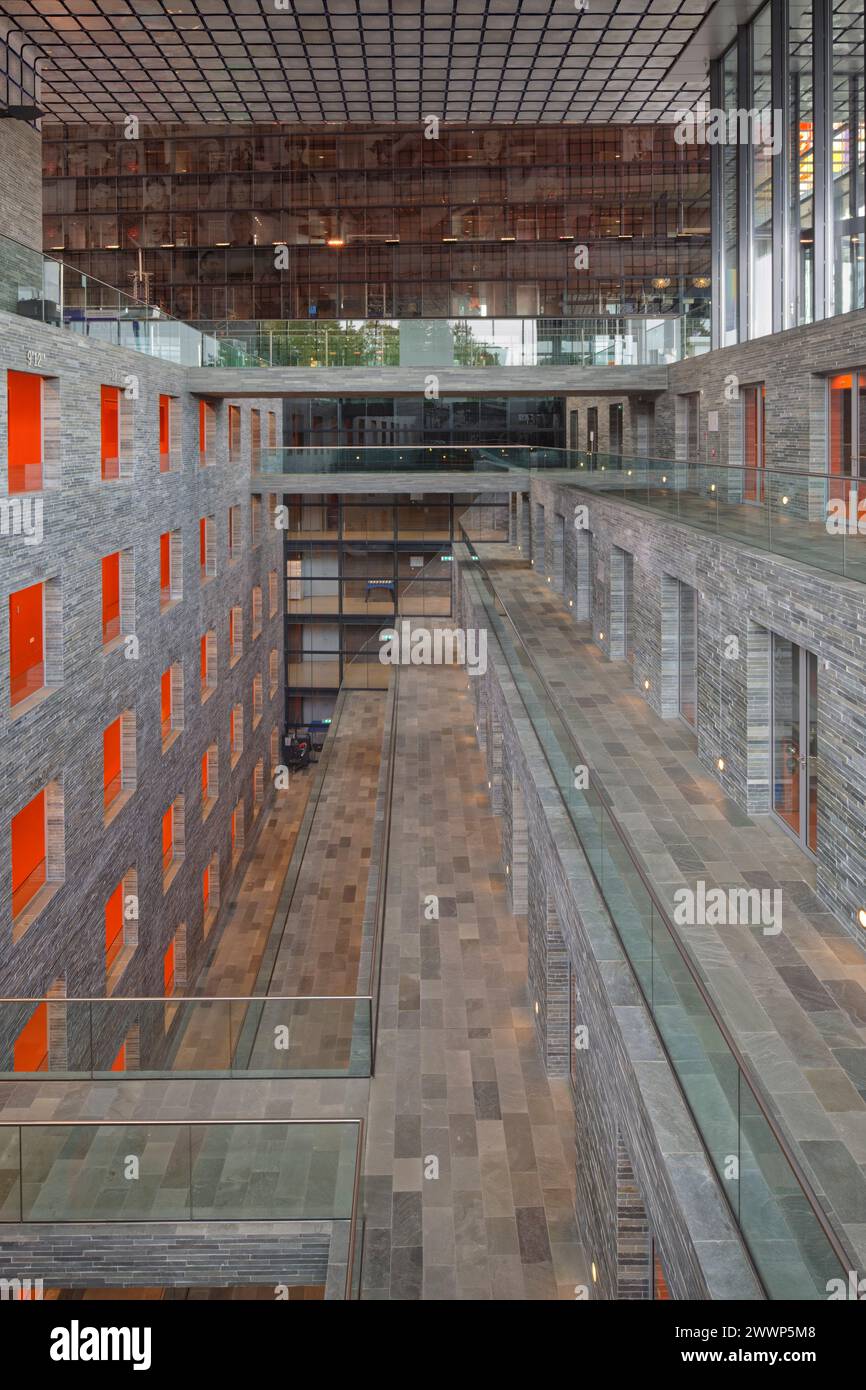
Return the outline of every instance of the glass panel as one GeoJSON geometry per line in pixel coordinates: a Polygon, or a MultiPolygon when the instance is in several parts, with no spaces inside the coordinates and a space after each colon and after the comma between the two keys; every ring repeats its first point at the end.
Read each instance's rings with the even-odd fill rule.
{"type": "Polygon", "coordinates": [[[836,314],[864,307],[863,249],[864,179],[863,175],[864,145],[864,12],[861,0],[835,0],[832,11],[832,138],[831,160],[833,239],[833,300],[836,314]]]}
{"type": "MultiPolygon", "coordinates": [[[[722,147],[722,231],[721,237],[723,310],[722,311],[722,345],[736,343],[738,336],[738,147],[736,143],[725,143],[722,147]]],[[[723,106],[727,112],[738,109],[738,67],[736,46],[724,56],[722,67],[723,106]]]]}
{"type": "Polygon", "coordinates": [[[771,6],[767,5],[752,23],[752,48],[753,52],[751,108],[760,115],[760,135],[755,121],[750,147],[752,164],[751,235],[751,260],[749,293],[750,315],[750,337],[757,337],[772,332],[772,295],[773,273],[772,240],[772,199],[773,183],[771,118],[773,109],[772,78],[771,6]]]}
{"type": "Polygon", "coordinates": [[[22,1213],[24,1221],[175,1220],[189,1218],[189,1163],[187,1126],[179,1125],[120,1125],[21,1126],[22,1213]]]}
{"type": "Polygon", "coordinates": [[[788,323],[792,326],[812,322],[814,317],[815,274],[814,241],[814,178],[815,124],[813,78],[813,33],[811,0],[789,0],[789,95],[790,113],[789,144],[790,176],[789,234],[790,238],[788,323]]]}

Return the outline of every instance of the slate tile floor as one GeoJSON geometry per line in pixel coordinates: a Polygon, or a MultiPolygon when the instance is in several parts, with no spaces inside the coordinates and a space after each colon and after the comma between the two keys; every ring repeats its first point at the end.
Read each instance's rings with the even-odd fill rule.
{"type": "Polygon", "coordinates": [[[573,1208],[574,1116],[568,1081],[546,1077],[536,1046],[528,1002],[525,923],[508,912],[496,819],[489,807],[486,770],[475,740],[473,708],[463,672],[452,667],[403,668],[401,674],[377,1069],[371,1088],[365,1186],[367,1203],[363,1297],[371,1299],[574,1299],[575,1284],[588,1282],[587,1263],[577,1239],[573,1208]],[[439,896],[439,920],[425,920],[424,899],[439,896]]]}
{"type": "Polygon", "coordinates": [[[767,937],[759,929],[742,926],[685,928],[686,940],[737,1042],[757,1073],[818,1192],[838,1220],[861,1264],[866,1256],[866,953],[814,896],[814,866],[771,816],[747,816],[736,808],[698,761],[694,737],[682,722],[660,720],[634,688],[627,665],[608,661],[592,642],[588,623],[574,623],[561,598],[529,569],[512,546],[482,546],[477,548],[592,767],[601,777],[658,893],[674,909],[673,891],[703,878],[709,886],[779,887],[782,891],[783,931],[767,937]]]}

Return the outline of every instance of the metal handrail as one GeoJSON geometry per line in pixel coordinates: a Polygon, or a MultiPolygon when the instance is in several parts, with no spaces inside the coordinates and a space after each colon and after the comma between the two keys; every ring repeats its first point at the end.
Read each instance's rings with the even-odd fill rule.
{"type": "MultiPolygon", "coordinates": [[[[615,814],[610,796],[603,787],[599,778],[594,776],[592,784],[628,857],[713,1019],[750,1089],[765,1121],[789,1164],[815,1218],[843,1269],[851,1268],[852,1256],[846,1251],[822,1207],[797,1157],[779,1126],[764,1094],[762,1084],[755,1079],[706,987],[696,966],[675,929],[668,912],[658,895],[615,814]]],[[[567,721],[566,716],[520,634],[516,624],[483,563],[463,532],[464,542],[474,565],[479,566],[494,597],[559,718],[565,733],[577,755],[575,762],[592,769],[567,721]]],[[[602,900],[608,902],[588,855],[586,861],[602,900]]],[[[635,981],[652,1019],[654,1014],[637,974],[633,971],[635,981]]],[[[662,1049],[671,1060],[664,1040],[657,1034],[662,1049]]],[[[614,914],[608,909],[611,922],[618,936],[614,914]]],[[[685,1102],[691,1113],[691,1106],[684,1095],[685,1102]]],[[[700,1126],[695,1122],[700,1135],[700,1126]]]]}

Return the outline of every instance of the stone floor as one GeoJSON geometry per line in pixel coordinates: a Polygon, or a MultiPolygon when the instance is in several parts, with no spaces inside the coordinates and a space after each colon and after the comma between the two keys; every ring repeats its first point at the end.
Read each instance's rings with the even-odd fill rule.
{"type": "Polygon", "coordinates": [[[365,1176],[366,1224],[363,1297],[374,1299],[574,1299],[576,1283],[588,1283],[587,1264],[577,1240],[573,1209],[574,1115],[568,1081],[546,1078],[535,1042],[528,1001],[525,923],[508,912],[497,820],[489,807],[485,766],[475,740],[473,709],[462,670],[445,667],[401,669],[397,744],[376,1076],[371,1087],[365,1176]],[[425,919],[425,898],[438,896],[438,920],[425,919]]]}
{"type": "Polygon", "coordinates": [[[687,942],[734,1037],[760,1079],[804,1165],[861,1260],[866,1258],[866,953],[814,896],[814,865],[771,815],[749,816],[740,811],[698,761],[695,738],[682,721],[660,719],[634,688],[628,666],[608,661],[592,641],[589,623],[575,623],[558,595],[522,563],[513,547],[487,546],[478,550],[535,660],[558,701],[590,767],[600,776],[656,890],[673,911],[675,890],[705,880],[707,886],[781,889],[784,929],[776,937],[747,926],[683,928],[687,942]]]}

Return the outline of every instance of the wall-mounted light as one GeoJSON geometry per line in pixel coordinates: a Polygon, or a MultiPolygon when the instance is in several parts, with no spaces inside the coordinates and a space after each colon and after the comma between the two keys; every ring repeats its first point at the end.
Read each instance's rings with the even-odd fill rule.
{"type": "Polygon", "coordinates": [[[710,488],[710,492],[713,493],[716,491],[716,485],[711,483],[710,488]]]}
{"type": "Polygon", "coordinates": [[[662,479],[661,478],[662,483],[666,483],[667,481],[667,476],[663,474],[662,479]]]}
{"type": "Polygon", "coordinates": [[[783,505],[788,505],[789,501],[789,497],[786,495],[784,496],[783,496],[781,500],[783,505]]]}
{"type": "Polygon", "coordinates": [[[535,1012],[536,1016],[538,1016],[540,1011],[539,1007],[539,1003],[536,999],[535,1004],[535,1012]]]}
{"type": "Polygon", "coordinates": [[[650,681],[649,679],[645,679],[643,685],[644,683],[644,689],[648,691],[650,688],[650,681]]]}
{"type": "Polygon", "coordinates": [[[591,1264],[591,1275],[593,1283],[597,1283],[598,1279],[597,1272],[597,1268],[594,1260],[591,1264]]]}
{"type": "Polygon", "coordinates": [[[717,769],[722,773],[725,769],[725,761],[723,757],[719,757],[717,760],[717,769]]]}
{"type": "Polygon", "coordinates": [[[604,633],[603,631],[599,631],[598,636],[599,640],[604,640],[604,633]]]}
{"type": "Polygon", "coordinates": [[[860,908],[857,915],[857,919],[860,926],[866,931],[866,908],[860,908]]]}
{"type": "Polygon", "coordinates": [[[568,604],[569,608],[573,607],[573,600],[569,599],[568,604]]]}
{"type": "Polygon", "coordinates": [[[547,577],[547,582],[550,583],[552,582],[552,577],[550,576],[547,577]]]}
{"type": "Polygon", "coordinates": [[[506,865],[506,876],[510,875],[510,865],[506,865]]]}

